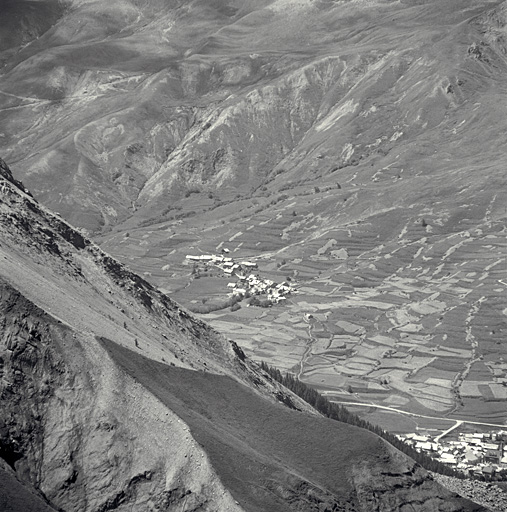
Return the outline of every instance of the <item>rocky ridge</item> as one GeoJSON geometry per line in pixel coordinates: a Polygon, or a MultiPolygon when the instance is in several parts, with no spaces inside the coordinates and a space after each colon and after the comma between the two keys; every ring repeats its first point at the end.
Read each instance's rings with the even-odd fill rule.
{"type": "Polygon", "coordinates": [[[482,505],[493,512],[505,512],[507,509],[507,493],[495,484],[486,482],[478,481],[461,480],[443,475],[434,474],[434,479],[451,491],[472,500],[482,505]]]}

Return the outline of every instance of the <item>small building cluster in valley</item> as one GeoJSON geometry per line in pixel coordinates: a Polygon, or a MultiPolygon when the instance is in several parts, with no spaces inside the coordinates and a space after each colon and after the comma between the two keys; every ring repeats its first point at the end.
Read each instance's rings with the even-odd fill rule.
{"type": "Polygon", "coordinates": [[[475,476],[493,478],[500,475],[507,476],[507,431],[498,431],[485,433],[460,433],[457,440],[421,435],[412,433],[396,436],[401,440],[410,445],[420,452],[424,452],[439,461],[465,473],[475,476]]]}
{"type": "Polygon", "coordinates": [[[226,277],[234,278],[237,280],[229,282],[227,286],[230,291],[230,296],[242,296],[242,297],[263,295],[268,302],[272,303],[279,303],[286,300],[287,296],[293,293],[297,292],[296,288],[288,282],[276,283],[271,280],[262,278],[258,273],[251,273],[257,269],[257,264],[246,260],[236,261],[231,257],[223,255],[210,254],[210,255],[186,256],[187,261],[206,266],[212,265],[221,270],[226,277]]]}
{"type": "Polygon", "coordinates": [[[238,281],[229,283],[228,286],[232,291],[233,295],[258,295],[265,295],[268,300],[274,303],[278,303],[286,300],[286,296],[297,291],[293,286],[286,282],[278,284],[268,279],[264,279],[257,275],[251,274],[247,276],[236,274],[238,281]]]}

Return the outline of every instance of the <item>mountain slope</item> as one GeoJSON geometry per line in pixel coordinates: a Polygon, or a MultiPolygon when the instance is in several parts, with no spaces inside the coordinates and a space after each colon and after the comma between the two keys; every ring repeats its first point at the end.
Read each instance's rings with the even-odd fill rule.
{"type": "MultiPolygon", "coordinates": [[[[261,275],[279,283],[290,277],[300,293],[268,311],[259,308],[223,309],[207,317],[218,330],[239,340],[250,357],[274,363],[337,400],[377,404],[431,417],[428,428],[452,418],[504,426],[507,419],[507,373],[505,335],[507,331],[505,226],[507,194],[505,164],[506,2],[498,0],[308,1],[271,0],[109,1],[78,0],[65,2],[8,2],[11,15],[34,29],[0,48],[0,153],[7,156],[36,197],[76,225],[96,233],[101,246],[145,278],[196,311],[204,304],[228,304],[228,276],[214,268],[193,269],[184,256],[212,253],[228,248],[237,261],[256,261],[261,275]],[[316,321],[310,327],[303,318],[310,313],[316,321]]],[[[413,430],[413,422],[363,407],[370,421],[404,432],[413,430]]],[[[120,319],[114,306],[96,302],[131,329],[128,344],[134,343],[137,317],[120,319]]]]}
{"type": "Polygon", "coordinates": [[[364,186],[401,176],[391,189],[413,203],[422,194],[408,191],[407,180],[417,187],[420,180],[462,170],[464,179],[478,167],[487,151],[489,173],[497,173],[503,141],[502,78],[506,73],[503,2],[418,2],[228,1],[156,2],[141,6],[130,0],[116,0],[106,5],[90,1],[69,3],[64,15],[41,37],[6,59],[0,78],[3,120],[1,148],[40,199],[80,226],[97,231],[131,218],[133,225],[176,213],[187,193],[210,193],[222,201],[250,194],[276,176],[271,192],[282,185],[304,183],[309,187],[333,175],[332,179],[364,186]]]}
{"type": "Polygon", "coordinates": [[[324,510],[372,511],[403,510],[409,503],[413,510],[478,510],[482,509],[447,492],[433,482],[423,470],[370,432],[319,417],[294,395],[267,379],[233,342],[229,342],[98,249],[95,245],[28,196],[1,162],[0,242],[0,299],[2,316],[0,405],[4,424],[0,432],[1,457],[15,469],[18,479],[38,489],[55,506],[66,511],[147,510],[324,510]],[[282,398],[300,412],[279,404],[282,398]]]}
{"type": "Polygon", "coordinates": [[[2,460],[0,460],[0,509],[4,512],[53,512],[55,509],[49,505],[27,485],[19,481],[16,477],[12,469],[2,460]]]}

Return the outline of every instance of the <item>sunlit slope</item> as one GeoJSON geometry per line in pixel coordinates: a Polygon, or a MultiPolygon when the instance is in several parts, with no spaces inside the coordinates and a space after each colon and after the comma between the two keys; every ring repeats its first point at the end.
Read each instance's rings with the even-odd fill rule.
{"type": "Polygon", "coordinates": [[[333,171],[337,180],[349,180],[357,171],[364,179],[420,176],[440,170],[447,172],[482,165],[484,151],[488,151],[489,169],[501,158],[503,109],[501,77],[505,70],[501,39],[494,36],[483,41],[482,14],[499,2],[456,4],[452,2],[348,2],[339,4],[320,2],[157,2],[141,7],[130,1],[110,3],[85,2],[74,5],[50,31],[6,61],[0,83],[4,104],[2,149],[40,198],[80,226],[95,229],[132,217],[133,224],[173,214],[187,193],[212,193],[215,200],[232,200],[238,193],[249,194],[272,176],[280,173],[284,183],[319,181],[333,171]]]}

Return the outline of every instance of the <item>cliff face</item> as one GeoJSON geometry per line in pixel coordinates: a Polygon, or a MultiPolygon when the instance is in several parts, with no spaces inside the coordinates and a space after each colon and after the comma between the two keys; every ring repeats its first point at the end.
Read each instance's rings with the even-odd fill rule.
{"type": "Polygon", "coordinates": [[[216,476],[203,450],[193,441],[184,423],[142,387],[118,370],[94,338],[73,331],[47,315],[3,282],[1,293],[3,370],[2,389],[2,416],[4,423],[1,442],[5,459],[12,463],[21,478],[37,487],[50,502],[67,511],[100,510],[152,510],[191,509],[222,510],[240,510],[216,476]]]}
{"type": "Polygon", "coordinates": [[[481,510],[441,489],[420,469],[369,432],[320,417],[297,398],[265,377],[234,343],[229,342],[99,250],[94,244],[31,199],[3,168],[0,203],[1,257],[0,307],[1,315],[0,362],[0,456],[14,469],[17,479],[39,491],[53,506],[66,511],[149,510],[305,510],[382,511],[403,509],[408,501],[415,510],[481,510]],[[282,393],[293,408],[282,406],[275,396],[282,393]]]}

